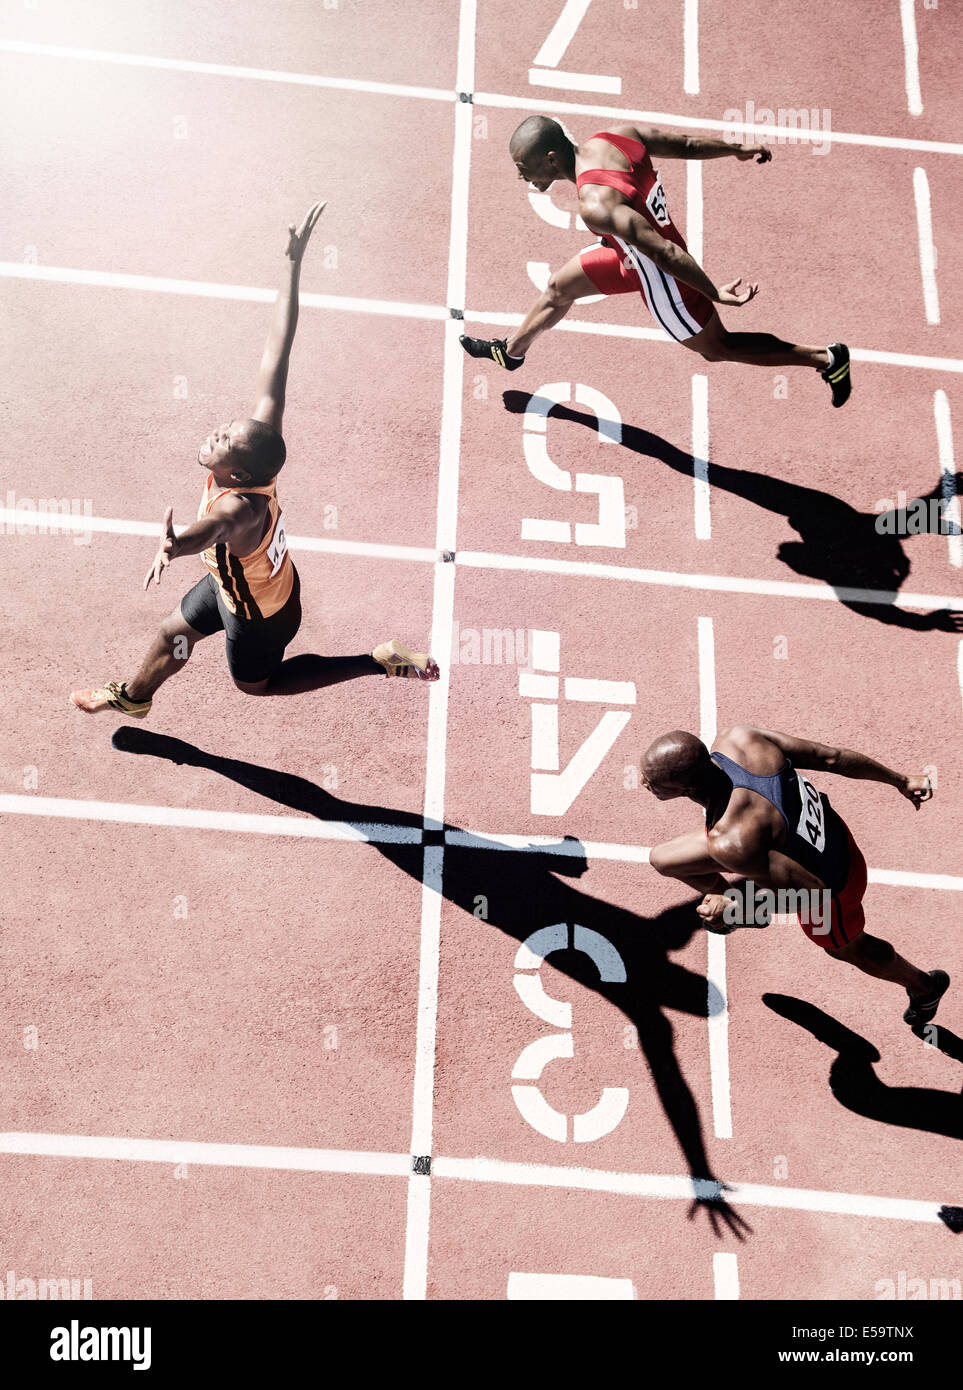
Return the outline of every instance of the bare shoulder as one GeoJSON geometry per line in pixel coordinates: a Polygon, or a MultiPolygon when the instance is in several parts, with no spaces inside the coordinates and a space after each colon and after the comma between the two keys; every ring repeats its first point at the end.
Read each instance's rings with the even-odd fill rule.
{"type": "Polygon", "coordinates": [[[729,727],[720,732],[713,744],[713,750],[732,758],[749,772],[765,776],[778,771],[785,765],[786,757],[782,749],[760,730],[747,725],[729,727]]]}

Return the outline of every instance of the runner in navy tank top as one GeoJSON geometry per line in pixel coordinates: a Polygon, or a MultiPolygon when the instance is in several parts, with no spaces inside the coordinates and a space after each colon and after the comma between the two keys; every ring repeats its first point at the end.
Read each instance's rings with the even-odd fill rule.
{"type": "Polygon", "coordinates": [[[727,332],[714,305],[744,306],[756,295],[759,286],[739,279],[717,286],[691,254],[670,215],[661,179],[651,159],[711,159],[726,156],[766,163],[772,152],[762,145],[675,134],[617,123],[576,144],[558,122],[545,116],[531,116],[511,136],[510,151],[520,177],[542,195],[559,179],[577,184],[579,213],[586,227],[600,238],[549,277],[546,287],[521,324],[507,339],[483,340],[462,335],[460,341],[471,357],[492,359],[507,370],[518,370],[536,337],[562,319],[575,302],[587,296],[638,293],[665,334],[710,361],[732,361],[769,367],[801,365],[818,370],[831,387],[833,406],[842,406],[851,392],[849,349],[841,342],[824,348],[795,345],[764,332],[727,332]]]}
{"type": "Polygon", "coordinates": [[[866,933],[862,900],[867,884],[866,863],[848,827],[801,768],[883,783],[894,787],[917,808],[933,794],[928,777],[903,775],[854,750],[833,747],[779,733],[744,726],[728,729],[716,739],[712,754],[694,734],[675,731],[656,740],[642,757],[642,783],[659,801],[686,797],[705,807],[705,828],[682,835],[650,851],[650,864],[660,874],[677,879],[703,895],[697,911],[709,931],[725,933],[740,925],[765,925],[769,910],[795,912],[807,937],[833,957],[851,963],[870,975],[902,985],[910,997],[903,1019],[916,1026],[932,1019],[950,980],[943,970],[923,971],[896,953],[890,943],[866,933]],[[761,888],[767,911],[760,922],[752,907],[761,888]],[[738,888],[726,881],[725,872],[740,875],[744,881],[738,888]]]}

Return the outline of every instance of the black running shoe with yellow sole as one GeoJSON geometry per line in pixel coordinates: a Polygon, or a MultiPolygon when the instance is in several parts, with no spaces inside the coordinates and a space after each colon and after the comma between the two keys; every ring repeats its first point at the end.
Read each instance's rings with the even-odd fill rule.
{"type": "Polygon", "coordinates": [[[459,340],[467,353],[474,358],[491,360],[509,371],[513,371],[522,366],[525,360],[524,356],[516,357],[507,353],[507,340],[485,340],[462,335],[459,340]]]}
{"type": "Polygon", "coordinates": [[[841,407],[849,398],[851,391],[850,355],[848,347],[841,343],[831,344],[828,350],[832,357],[832,364],[819,373],[831,386],[833,407],[841,407]]]}
{"type": "Polygon", "coordinates": [[[923,996],[914,995],[907,991],[910,1002],[903,1016],[905,1022],[914,1026],[927,1023],[935,1016],[939,1003],[949,986],[950,978],[946,972],[938,969],[928,972],[933,987],[923,996]]]}

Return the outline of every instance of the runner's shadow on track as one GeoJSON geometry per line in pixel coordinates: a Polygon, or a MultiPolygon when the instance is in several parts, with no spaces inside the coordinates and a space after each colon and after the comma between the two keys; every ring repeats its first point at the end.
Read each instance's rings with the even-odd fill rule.
{"type": "MultiPolygon", "coordinates": [[[[811,1003],[780,994],[763,994],[763,1001],[773,1012],[801,1026],[838,1054],[830,1066],[829,1081],[831,1092],[846,1109],[879,1122],[963,1139],[963,1097],[960,1093],[923,1088],[889,1086],[875,1074],[874,1065],[882,1058],[873,1044],[811,1003]]],[[[963,1041],[948,1029],[932,1024],[913,1032],[924,1041],[955,1060],[963,1062],[963,1041]]]]}
{"type": "MultiPolygon", "coordinates": [[[[888,1086],[875,1074],[874,1065],[882,1058],[873,1044],[813,1004],[790,996],[768,993],[762,996],[763,1001],[772,1011],[802,1027],[838,1054],[830,1066],[829,1083],[832,1094],[846,1108],[852,1112],[882,1123],[939,1134],[954,1138],[963,1138],[963,1094],[932,1089],[888,1086]]],[[[953,1059],[963,1063],[963,1041],[945,1027],[932,1024],[912,1029],[914,1034],[953,1059]]],[[[963,1232],[963,1207],[942,1205],[937,1213],[945,1225],[956,1234],[963,1232]]]]}
{"type": "MultiPolygon", "coordinates": [[[[891,625],[919,631],[963,632],[963,612],[944,608],[923,615],[896,607],[895,600],[912,567],[900,536],[878,531],[881,514],[860,512],[834,495],[757,472],[732,468],[708,462],[709,485],[743,498],[767,511],[783,516],[802,539],[781,543],[776,556],[795,573],[830,584],[842,604],[857,614],[891,625]],[[859,591],[876,590],[880,596],[868,603],[859,591]]],[[[693,472],[692,456],[652,432],[626,424],[621,425],[622,447],[655,459],[691,479],[693,472]]],[[[549,415],[598,431],[600,422],[595,415],[555,404],[549,415]]],[[[513,413],[523,413],[534,398],[521,390],[503,392],[505,407],[513,413]]],[[[919,501],[939,500],[942,495],[940,483],[919,501]]],[[[956,489],[963,493],[963,475],[956,474],[956,489]]],[[[896,511],[886,514],[887,524],[896,522],[896,511]]]]}
{"type": "MultiPolygon", "coordinates": [[[[648,918],[588,895],[568,880],[580,878],[589,867],[580,842],[570,837],[560,842],[558,852],[507,849],[481,836],[465,834],[448,825],[424,833],[424,845],[442,844],[444,832],[455,832],[467,842],[445,846],[441,892],[445,898],[483,925],[494,926],[520,943],[541,927],[573,922],[608,939],[625,964],[625,980],[604,980],[584,952],[567,949],[551,953],[551,964],[576,982],[610,1000],[633,1025],[667,1117],[686,1159],[701,1198],[690,1211],[690,1220],[699,1206],[707,1210],[715,1233],[725,1226],[739,1239],[751,1229],[723,1198],[724,1186],[711,1173],[698,1109],[676,1058],[671,1024],[663,1011],[670,1008],[701,1019],[722,1009],[722,999],[704,977],[669,959],[669,954],[686,946],[699,926],[692,901],[648,918]],[[482,903],[487,916],[477,917],[482,903]]],[[[346,801],[300,776],[209,753],[181,740],[125,725],[111,738],[116,750],[168,759],[174,763],[206,768],[278,804],[325,821],[346,821],[422,835],[423,817],[395,809],[346,801]]],[[[422,843],[369,840],[371,847],[420,884],[424,863],[422,843]]]]}

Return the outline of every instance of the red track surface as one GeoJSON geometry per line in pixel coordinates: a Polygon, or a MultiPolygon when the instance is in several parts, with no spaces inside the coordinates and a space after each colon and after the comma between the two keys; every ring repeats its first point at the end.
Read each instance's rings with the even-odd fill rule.
{"type": "MultiPolygon", "coordinates": [[[[704,261],[715,278],[758,277],[763,293],[729,325],[945,361],[936,368],[855,360],[853,401],[834,413],[821,382],[790,372],[786,399],[766,371],[714,365],[654,340],[557,330],[511,379],[461,358],[452,308],[478,333],[534,298],[525,262],[562,264],[588,237],[536,218],[505,153],[510,132],[535,101],[721,120],[735,106],[829,108],[834,132],[942,142],[956,138],[958,18],[917,6],[923,115],[907,114],[898,4],[843,6],[702,2],[698,95],[683,92],[682,0],[627,7],[593,0],[559,67],[622,77],[621,96],[530,86],[527,74],[562,5],[478,0],[472,109],[455,100],[282,82],[282,72],[457,91],[458,7],[378,4],[53,4],[5,15],[0,62],[11,191],[3,211],[5,508],[44,498],[75,498],[108,523],[86,543],[4,527],[2,778],[4,1079],[0,1249],[19,1277],[91,1277],[96,1298],[505,1298],[512,1272],[631,1280],[636,1298],[713,1298],[713,1254],[736,1251],[742,1298],[874,1299],[879,1280],[960,1278],[959,1242],[935,1212],[960,1202],[960,990],[941,1007],[942,1053],[905,1029],[900,992],[828,960],[793,926],[737,933],[725,942],[728,1045],[713,1063],[731,1099],[732,1138],[715,1135],[706,944],[682,893],[620,847],[648,847],[697,822],[689,803],[662,806],[625,784],[641,747],[663,729],[749,721],[860,748],[904,770],[938,769],[937,797],[918,814],[886,788],[828,779],[872,869],[867,919],[912,959],[962,976],[959,636],[899,623],[963,591],[944,537],[906,539],[903,590],[934,602],[854,612],[823,583],[887,590],[895,551],[881,545],[867,573],[847,569],[847,540],[883,499],[939,487],[933,392],[942,392],[961,436],[960,153],[839,143],[824,156],[787,144],[764,169],[725,161],[704,166],[704,261]],[[147,728],[189,744],[186,765],[112,748],[113,721],[87,721],[65,704],[70,687],[127,671],[194,575],[191,560],[173,568],[159,596],[140,592],[153,541],[119,522],[189,521],[202,480],[193,455],[213,423],[245,411],[270,310],[264,302],[119,284],[65,283],[65,269],[270,289],[279,274],[280,231],[318,195],[330,201],[303,273],[305,293],[428,307],[425,318],[305,305],[294,351],[281,493],[293,535],[358,546],[358,554],[295,547],[306,606],[296,651],[354,652],[394,634],[432,641],[446,677],[435,691],[368,681],[278,703],[248,701],[231,686],[216,639],[159,696],[147,728]],[[629,723],[568,811],[532,813],[530,699],[520,696],[518,665],[455,662],[466,629],[559,632],[562,676],[636,683],[629,723]],[[525,1120],[512,1098],[512,1072],[524,1047],[559,1030],[528,1011],[512,984],[520,942],[561,921],[603,935],[623,958],[628,980],[604,984],[582,953],[559,950],[538,971],[549,996],[571,1003],[574,1058],[551,1061],[538,1083],[556,1112],[589,1112],[604,1087],[628,1089],[625,1118],[602,1138],[554,1141],[525,1120]],[[637,520],[620,548],[522,540],[521,520],[594,521],[595,498],[547,488],[525,467],[522,414],[529,394],[558,381],[602,390],[624,421],[623,446],[601,445],[582,406],[547,425],[550,456],[560,469],[620,476],[637,520]],[[684,1178],[700,1143],[752,1232],[742,1245],[689,1214],[684,1178]],[[790,995],[873,1042],[882,1058],[826,1076],[837,1051],[762,1001],[790,995]],[[695,539],[692,374],[708,376],[711,539],[695,539]],[[580,837],[586,859],[440,845],[435,821],[482,836],[580,837]],[[930,185],[941,322],[925,318],[912,182],[922,166],[930,185]],[[274,80],[11,50],[8,41],[269,70],[274,80]],[[329,839],[332,821],[381,825],[369,844],[329,839]],[[374,545],[457,551],[455,567],[420,556],[370,553],[374,545]],[[536,572],[540,560],[606,565],[601,573],[536,572]],[[452,142],[471,158],[468,188],[453,179],[452,142]],[[697,638],[709,618],[715,697],[697,638]],[[645,1192],[605,1191],[638,1174],[645,1192]],[[85,1157],[84,1136],[117,1141],[85,1157]],[[405,1174],[430,1150],[431,1176],[405,1174]]],[[[570,322],[651,327],[638,300],[576,307],[570,322]]],[[[599,705],[562,702],[562,765],[600,721],[599,705]]],[[[685,165],[662,171],[677,223],[687,226],[685,165]]],[[[576,110],[562,116],[579,137],[606,123],[576,110]]]]}

